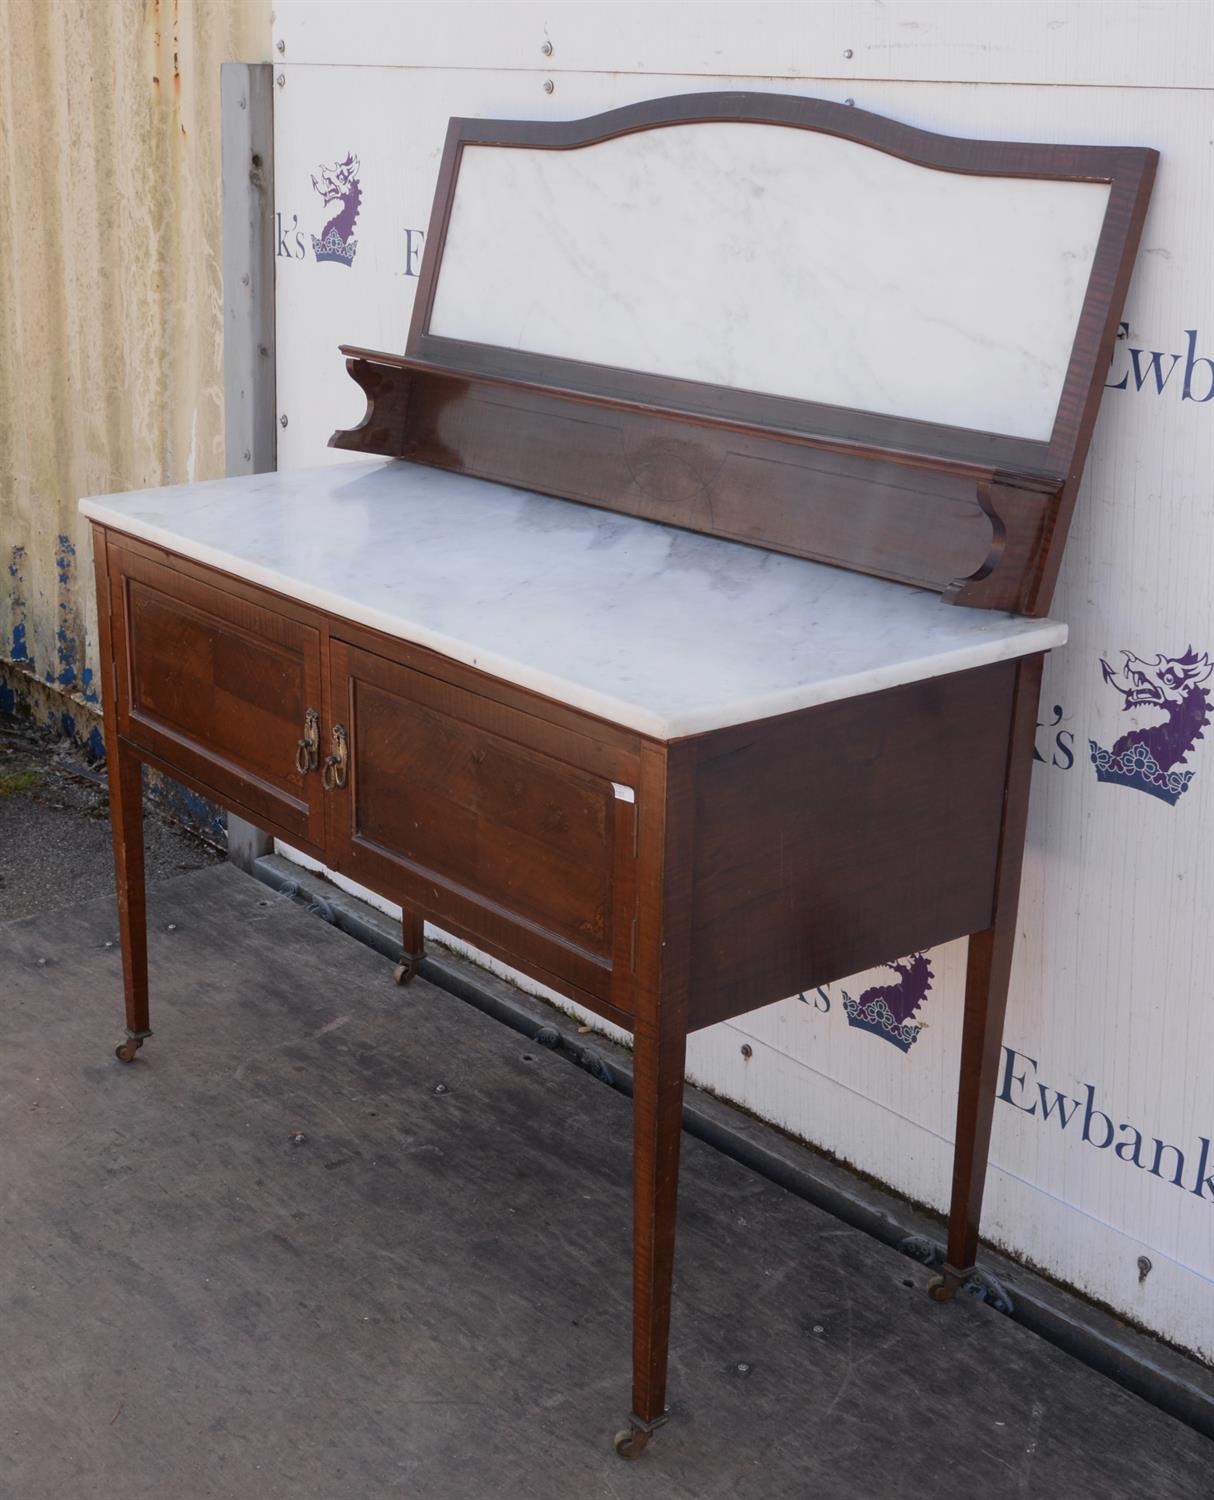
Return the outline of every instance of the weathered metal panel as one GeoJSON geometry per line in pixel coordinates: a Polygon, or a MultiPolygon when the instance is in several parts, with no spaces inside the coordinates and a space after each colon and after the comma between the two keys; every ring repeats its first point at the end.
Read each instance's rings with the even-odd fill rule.
{"type": "MultiPolygon", "coordinates": [[[[221,166],[224,314],[224,396],[225,472],[228,476],[271,471],[276,467],[276,397],[275,374],[273,199],[273,73],[270,64],[226,62],[221,67],[221,166]]],[[[227,857],[247,871],[273,847],[269,836],[232,813],[227,814],[227,857]]]]}
{"type": "MultiPolygon", "coordinates": [[[[1209,848],[1214,776],[1202,725],[1161,787],[1123,756],[1120,773],[1107,756],[1126,729],[1164,722],[1174,705],[1127,702],[1101,668],[1131,650],[1158,676],[1173,658],[1183,691],[1214,693],[1203,657],[1214,650],[1214,601],[1207,586],[1214,552],[1214,292],[1206,269],[1214,214],[1214,95],[1208,87],[1044,87],[1040,84],[1206,80],[1205,20],[1193,6],[1099,7],[1107,31],[1085,50],[1031,51],[1050,24],[1088,26],[1076,6],[887,8],[912,37],[914,14],[935,40],[918,53],[918,81],[798,80],[795,91],[842,99],[948,134],[1156,145],[1162,165],[1055,609],[1072,627],[1071,643],[1050,661],[1042,707],[1023,909],[985,1224],[991,1238],[1179,1343],[1214,1357],[1214,1093],[1208,1082],[1214,1026],[1205,977],[1214,967],[1214,857],[1209,848]],[[991,79],[1010,36],[1031,84],[991,88],[928,79],[991,79]],[[1142,38],[1139,11],[1169,42],[1172,72],[1157,42],[1142,38]]],[[[790,89],[784,79],[746,77],[759,28],[753,7],[679,7],[685,68],[711,55],[726,77],[636,71],[610,72],[637,35],[631,7],[584,6],[548,11],[556,61],[595,43],[600,69],[559,73],[549,95],[529,51],[509,50],[507,13],[524,31],[529,7],[502,7],[484,35],[468,24],[459,68],[423,65],[454,58],[449,24],[425,7],[390,13],[374,28],[355,6],[328,14],[325,47],[366,64],[400,55],[407,68],[299,66],[306,33],[292,29],[301,7],[278,6],[285,61],[276,93],[279,404],[291,424],[279,437],[282,467],[341,459],[323,445],[330,429],[359,420],[363,404],[335,350],[339,340],[402,348],[446,119],[453,114],[571,118],[647,97],[702,88],[790,89]],[[347,259],[316,259],[327,221],[350,208],[357,178],[356,251],[347,259]],[[311,179],[345,164],[346,197],[325,207],[311,179]]],[[[958,943],[928,955],[928,964],[877,970],[693,1038],[692,1076],[926,1202],[943,1207],[948,1186],[965,950],[958,943]],[[883,1026],[881,1000],[906,1018],[883,1026]]],[[[657,30],[672,26],[663,7],[645,7],[657,30]]],[[[876,25],[876,6],[845,7],[876,25]]],[[[837,16],[842,6],[786,9],[837,16]]]]}
{"type": "Polygon", "coordinates": [[[222,294],[220,252],[220,62],[228,57],[265,58],[270,48],[269,0],[186,0],[120,5],[8,0],[0,14],[0,707],[18,698],[58,729],[100,746],[96,731],[96,647],[88,534],[75,509],[79,495],[223,474],[222,294]]]}
{"type": "Polygon", "coordinates": [[[223,369],[224,387],[225,469],[226,476],[273,471],[276,464],[273,199],[273,72],[270,64],[227,62],[221,67],[221,164],[224,319],[223,369]]]}

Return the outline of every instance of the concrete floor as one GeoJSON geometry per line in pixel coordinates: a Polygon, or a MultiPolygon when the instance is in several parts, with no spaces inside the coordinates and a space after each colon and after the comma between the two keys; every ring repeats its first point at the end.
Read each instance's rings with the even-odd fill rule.
{"type": "MultiPolygon", "coordinates": [[[[65,740],[55,741],[27,723],[0,715],[0,921],[69,905],[113,890],[111,839],[104,767],[89,766],[78,747],[65,740]]],[[[150,880],[162,880],[174,874],[215,863],[223,855],[183,829],[155,815],[145,819],[146,858],[150,880]]]]}
{"type": "Polygon", "coordinates": [[[6,1500],[228,1497],[303,1500],[531,1500],[641,1496],[668,1499],[1066,1496],[1070,1500],[1197,1500],[1210,1494],[1214,1445],[970,1298],[939,1307],[923,1294],[927,1272],[689,1137],[685,1142],[672,1365],[672,1420],[637,1463],[617,1460],[608,1440],[628,1408],[628,1101],[561,1059],[423,981],[398,991],[382,958],[225,865],[175,876],[152,891],[153,1037],[132,1067],[117,1063],[122,984],[108,896],[0,925],[0,1495],[6,1500]]]}

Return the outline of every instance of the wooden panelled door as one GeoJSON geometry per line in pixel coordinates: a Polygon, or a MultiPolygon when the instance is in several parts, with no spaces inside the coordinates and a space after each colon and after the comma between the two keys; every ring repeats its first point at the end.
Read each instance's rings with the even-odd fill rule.
{"type": "Polygon", "coordinates": [[[328,858],[343,873],[397,900],[413,913],[552,984],[602,1013],[624,1018],[632,1012],[635,910],[635,787],[610,780],[582,735],[340,640],[331,642],[331,726],[325,748],[328,858]]]}
{"type": "Polygon", "coordinates": [[[322,845],[325,813],[319,777],[309,774],[318,759],[322,700],[321,631],[316,627],[152,560],[144,554],[111,546],[113,611],[116,656],[126,675],[117,705],[120,734],[213,792],[222,803],[248,809],[276,831],[322,845]]]}

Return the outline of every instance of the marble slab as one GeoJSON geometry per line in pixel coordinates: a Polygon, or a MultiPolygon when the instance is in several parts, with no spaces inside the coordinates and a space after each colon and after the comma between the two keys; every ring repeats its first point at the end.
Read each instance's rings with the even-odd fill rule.
{"type": "Polygon", "coordinates": [[[84,499],[82,513],[98,522],[448,657],[655,738],[671,739],[1044,650],[1064,643],[1065,625],[943,604],[933,593],[567,501],[404,462],[375,460],[84,499]]]}
{"type": "Polygon", "coordinates": [[[807,130],[736,121],[669,126],[568,150],[464,146],[430,325],[435,335],[1043,441],[1050,436],[1109,193],[1109,185],[970,175],[924,168],[856,143],[807,130]]]}

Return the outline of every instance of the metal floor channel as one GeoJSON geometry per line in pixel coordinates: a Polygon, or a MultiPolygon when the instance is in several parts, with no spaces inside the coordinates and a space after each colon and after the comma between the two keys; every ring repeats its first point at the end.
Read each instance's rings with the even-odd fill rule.
{"type": "Polygon", "coordinates": [[[971,1298],[937,1306],[923,1292],[929,1272],[685,1135],[671,1366],[672,1419],[635,1464],[615,1457],[609,1439],[629,1410],[630,1122],[628,1100],[426,981],[398,990],[383,958],[227,865],[181,875],[151,891],[152,1038],[131,1067],[112,1057],[122,1033],[120,959],[111,897],[0,925],[0,1320],[0,1494],[5,1500],[235,1497],[263,1500],[555,1500],[640,1496],[676,1500],[1067,1495],[1075,1500],[1196,1500],[1209,1494],[1213,1444],[971,1298]]]}

